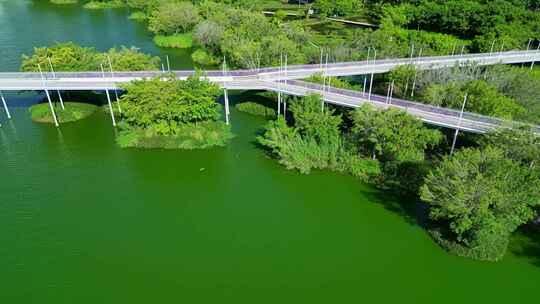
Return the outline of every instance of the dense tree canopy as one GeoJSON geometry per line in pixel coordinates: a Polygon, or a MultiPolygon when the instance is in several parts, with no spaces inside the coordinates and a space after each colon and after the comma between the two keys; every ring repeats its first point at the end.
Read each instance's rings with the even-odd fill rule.
{"type": "Polygon", "coordinates": [[[353,126],[352,131],[356,139],[362,152],[366,155],[378,158],[385,161],[415,161],[424,160],[424,150],[438,144],[442,138],[441,132],[424,128],[421,121],[403,111],[391,109],[381,111],[368,104],[363,105],[352,113],[353,126]]]}
{"type": "Polygon", "coordinates": [[[160,135],[174,135],[181,125],[206,121],[216,121],[220,115],[220,108],[216,100],[220,92],[217,86],[205,80],[200,80],[198,76],[193,76],[184,81],[176,79],[172,77],[165,82],[158,78],[146,80],[137,80],[124,86],[126,92],[121,98],[123,110],[122,115],[123,121],[130,126],[146,129],[151,129],[160,135]]]}
{"type": "Polygon", "coordinates": [[[83,47],[71,42],[65,43],[58,43],[50,47],[39,47],[34,49],[34,53],[30,56],[24,54],[22,57],[21,71],[39,71],[39,65],[44,72],[50,71],[49,57],[55,71],[73,72],[78,71],[99,71],[102,63],[108,70],[108,58],[110,58],[113,69],[119,71],[124,71],[128,70],[132,71],[151,70],[155,70],[159,68],[160,59],[140,52],[137,48],[130,48],[122,47],[119,49],[114,48],[104,53],[97,52],[94,48],[83,47]]]}
{"type": "Polygon", "coordinates": [[[439,166],[429,174],[425,181],[425,185],[421,189],[421,197],[423,201],[430,205],[430,217],[435,220],[440,220],[448,223],[448,228],[455,236],[455,240],[467,247],[476,250],[478,258],[489,259],[499,259],[504,253],[509,236],[514,230],[534,217],[533,207],[540,204],[540,180],[535,172],[506,157],[504,152],[496,148],[488,147],[482,150],[474,149],[465,149],[450,157],[445,158],[439,166]]]}
{"type": "Polygon", "coordinates": [[[168,35],[187,32],[192,30],[199,21],[200,19],[198,8],[190,2],[166,2],[159,5],[152,13],[149,19],[149,30],[157,34],[163,34],[168,35]]]}

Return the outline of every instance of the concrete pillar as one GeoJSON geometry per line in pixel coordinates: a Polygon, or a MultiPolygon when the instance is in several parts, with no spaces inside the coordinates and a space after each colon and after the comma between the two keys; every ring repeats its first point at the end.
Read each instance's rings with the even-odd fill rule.
{"type": "Polygon", "coordinates": [[[4,109],[9,120],[10,119],[12,118],[11,116],[8,108],[7,105],[5,98],[2,92],[0,92],[0,97],[2,101],[4,109]]]}
{"type": "Polygon", "coordinates": [[[224,93],[225,111],[225,116],[226,124],[229,125],[230,123],[229,118],[230,112],[229,107],[229,103],[228,92],[226,88],[224,88],[224,93]]]}
{"type": "Polygon", "coordinates": [[[113,126],[116,127],[116,121],[114,115],[114,113],[110,96],[109,91],[107,88],[106,93],[106,94],[108,102],[110,112],[113,126]]]}
{"type": "Polygon", "coordinates": [[[54,109],[50,95],[48,90],[46,88],[45,90],[49,105],[52,115],[54,122],[56,127],[59,127],[59,123],[54,109]]]}

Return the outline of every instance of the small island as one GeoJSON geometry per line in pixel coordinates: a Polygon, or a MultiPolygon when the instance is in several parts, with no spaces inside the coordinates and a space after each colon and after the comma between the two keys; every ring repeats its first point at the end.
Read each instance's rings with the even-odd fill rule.
{"type": "MultiPolygon", "coordinates": [[[[52,105],[55,109],[56,117],[60,123],[66,123],[78,121],[88,117],[95,113],[98,108],[96,105],[91,104],[87,103],[71,102],[64,102],[64,109],[62,109],[60,105],[52,105]]],[[[30,111],[32,121],[40,123],[55,123],[48,103],[40,103],[34,105],[29,108],[29,113],[30,111]]]]}
{"type": "Polygon", "coordinates": [[[178,149],[202,149],[217,146],[225,146],[233,136],[230,129],[221,119],[222,107],[217,101],[220,91],[218,86],[209,82],[200,75],[194,75],[182,81],[169,74],[168,79],[155,78],[134,81],[122,87],[125,91],[120,100],[123,110],[121,114],[120,132],[116,142],[122,147],[178,149]]]}

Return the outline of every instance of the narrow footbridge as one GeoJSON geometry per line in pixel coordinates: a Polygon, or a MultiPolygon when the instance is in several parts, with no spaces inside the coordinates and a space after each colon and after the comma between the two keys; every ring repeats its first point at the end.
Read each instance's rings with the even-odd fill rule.
{"type": "MultiPolygon", "coordinates": [[[[204,74],[207,79],[217,83],[225,89],[254,90],[269,90],[299,96],[314,93],[320,94],[326,102],[349,107],[357,107],[364,103],[368,102],[379,108],[392,107],[402,109],[430,124],[477,133],[484,133],[502,125],[510,126],[517,123],[480,115],[427,105],[410,101],[349,90],[330,88],[298,80],[320,73],[329,76],[345,76],[384,73],[403,65],[413,65],[420,69],[433,69],[472,64],[483,65],[523,63],[531,63],[531,68],[540,58],[540,51],[511,51],[507,52],[445,56],[372,60],[326,64],[291,65],[284,69],[275,67],[249,70],[208,71],[204,74]]],[[[139,79],[164,76],[168,73],[172,73],[177,77],[182,79],[195,74],[195,71],[176,71],[114,72],[82,72],[0,73],[0,91],[17,91],[26,90],[45,91],[56,90],[60,91],[73,90],[117,90],[124,83],[139,79]]]]}

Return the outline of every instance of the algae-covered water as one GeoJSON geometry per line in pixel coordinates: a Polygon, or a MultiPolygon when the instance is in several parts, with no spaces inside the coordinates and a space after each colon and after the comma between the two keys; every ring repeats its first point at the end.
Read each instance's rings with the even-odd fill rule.
{"type": "MultiPolygon", "coordinates": [[[[11,92],[7,96],[14,118],[10,121],[0,114],[0,303],[351,303],[536,303],[540,284],[540,254],[530,243],[524,254],[509,253],[501,263],[481,263],[449,255],[437,246],[422,229],[401,212],[400,205],[409,203],[381,193],[348,176],[326,172],[316,172],[306,176],[285,169],[267,157],[254,143],[257,132],[266,123],[263,119],[232,111],[232,126],[236,137],[228,147],[207,150],[179,151],[120,149],[114,143],[115,132],[106,114],[99,112],[87,119],[56,127],[31,122],[26,106],[43,98],[35,94],[11,92]]],[[[21,53],[28,52],[35,46],[70,40],[102,50],[117,45],[135,46],[163,57],[169,53],[175,68],[190,67],[188,52],[162,50],[155,47],[144,25],[127,20],[128,10],[87,11],[75,6],[54,6],[45,1],[0,0],[0,71],[17,71],[21,53]]],[[[244,95],[235,95],[233,101],[246,99],[244,95]]]]}

